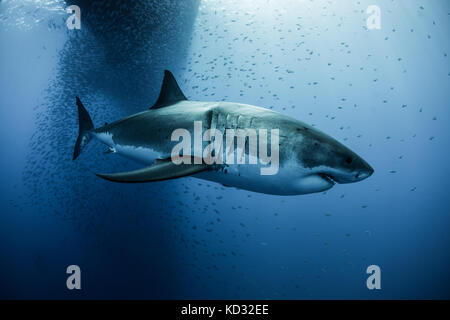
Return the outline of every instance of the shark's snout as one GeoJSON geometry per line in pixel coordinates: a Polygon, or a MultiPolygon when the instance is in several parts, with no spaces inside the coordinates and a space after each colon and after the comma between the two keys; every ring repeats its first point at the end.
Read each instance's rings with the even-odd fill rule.
{"type": "Polygon", "coordinates": [[[331,181],[341,184],[352,183],[361,181],[369,177],[373,174],[374,170],[369,164],[359,157],[353,156],[354,160],[352,161],[352,165],[348,167],[334,167],[336,168],[329,167],[325,169],[320,170],[319,174],[323,177],[331,181]]]}
{"type": "Polygon", "coordinates": [[[374,173],[374,169],[367,163],[364,160],[364,167],[357,172],[355,176],[356,181],[361,181],[369,177],[374,173]]]}

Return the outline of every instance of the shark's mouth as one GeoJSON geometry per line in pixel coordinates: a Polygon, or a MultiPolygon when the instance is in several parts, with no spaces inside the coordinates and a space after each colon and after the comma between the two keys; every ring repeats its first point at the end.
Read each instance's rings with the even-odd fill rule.
{"type": "Polygon", "coordinates": [[[337,183],[338,183],[334,177],[332,175],[324,173],[319,173],[319,176],[323,179],[333,184],[333,185],[337,183]]]}

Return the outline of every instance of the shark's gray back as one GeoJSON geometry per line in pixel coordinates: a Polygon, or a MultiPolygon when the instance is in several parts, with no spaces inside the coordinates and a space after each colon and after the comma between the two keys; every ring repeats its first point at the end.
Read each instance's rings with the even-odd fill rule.
{"type": "Polygon", "coordinates": [[[187,129],[194,138],[194,121],[202,121],[203,132],[208,129],[216,129],[224,133],[229,129],[254,129],[258,135],[260,129],[267,129],[269,133],[271,129],[279,129],[280,161],[290,158],[295,148],[294,141],[298,142],[302,132],[316,130],[302,122],[273,111],[263,108],[245,104],[221,102],[182,101],[169,106],[157,109],[152,109],[131,116],[112,123],[96,130],[98,132],[106,132],[111,133],[116,144],[129,146],[146,147],[157,150],[168,157],[177,141],[171,141],[171,136],[175,129],[187,129]]]}

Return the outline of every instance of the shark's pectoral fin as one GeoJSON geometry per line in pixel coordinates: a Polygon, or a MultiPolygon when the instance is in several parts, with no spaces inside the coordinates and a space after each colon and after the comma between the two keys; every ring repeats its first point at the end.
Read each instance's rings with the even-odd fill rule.
{"type": "Polygon", "coordinates": [[[148,167],[132,171],[110,174],[106,174],[96,173],[96,175],[104,179],[111,181],[125,183],[139,183],[165,180],[188,176],[206,170],[209,166],[205,164],[182,164],[176,165],[170,160],[158,161],[148,167]]]}

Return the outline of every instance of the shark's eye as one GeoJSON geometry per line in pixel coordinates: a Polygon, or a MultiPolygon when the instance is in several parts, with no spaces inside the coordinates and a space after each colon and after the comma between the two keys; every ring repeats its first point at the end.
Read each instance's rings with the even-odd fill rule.
{"type": "Polygon", "coordinates": [[[351,164],[352,162],[352,158],[351,157],[347,157],[345,161],[347,162],[345,163],[351,164]]]}

